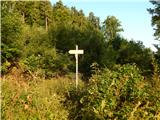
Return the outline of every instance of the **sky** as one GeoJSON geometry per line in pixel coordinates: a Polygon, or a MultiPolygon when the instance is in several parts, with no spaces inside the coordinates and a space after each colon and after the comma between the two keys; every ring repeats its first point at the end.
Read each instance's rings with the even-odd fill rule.
{"type": "MultiPolygon", "coordinates": [[[[121,32],[121,35],[129,40],[142,41],[145,46],[150,48],[154,51],[156,50],[153,45],[158,43],[159,42],[153,39],[155,39],[153,35],[154,33],[153,27],[151,25],[151,15],[148,13],[147,8],[151,8],[155,7],[148,1],[150,0],[61,0],[63,3],[65,5],[70,8],[70,7],[74,6],[77,8],[76,9],[80,10],[82,9],[86,17],[87,16],[89,15],[89,12],[93,12],[95,16],[99,17],[101,22],[103,22],[107,17],[108,16],[114,16],[120,20],[122,27],[124,30],[124,32],[121,32]]],[[[52,4],[54,4],[59,0],[51,0],[52,4]]]]}

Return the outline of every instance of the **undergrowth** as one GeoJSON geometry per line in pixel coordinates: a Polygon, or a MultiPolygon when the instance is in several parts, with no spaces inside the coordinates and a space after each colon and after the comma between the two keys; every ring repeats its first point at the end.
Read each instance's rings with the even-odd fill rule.
{"type": "MultiPolygon", "coordinates": [[[[2,112],[2,120],[82,120],[135,120],[160,120],[160,90],[157,84],[151,84],[140,74],[140,70],[134,65],[125,65],[121,66],[116,66],[111,70],[106,67],[103,71],[95,70],[94,75],[90,78],[89,82],[84,84],[80,79],[78,89],[75,88],[75,79],[73,74],[61,77],[54,78],[50,79],[46,79],[40,78],[36,76],[27,78],[16,69],[9,74],[3,77],[1,81],[2,85],[2,106],[1,104],[2,112]]],[[[157,73],[155,77],[155,74],[152,79],[158,84],[159,78],[157,73]]]]}
{"type": "Polygon", "coordinates": [[[69,79],[68,77],[62,78],[56,78],[48,80],[43,80],[39,78],[35,78],[31,80],[25,80],[21,78],[18,78],[21,76],[19,76],[15,78],[12,76],[6,76],[2,78],[2,119],[5,120],[27,120],[25,119],[34,120],[67,120],[69,115],[69,113],[68,108],[63,104],[66,100],[65,94],[67,94],[68,89],[75,88],[75,85],[74,80],[69,79]]]}

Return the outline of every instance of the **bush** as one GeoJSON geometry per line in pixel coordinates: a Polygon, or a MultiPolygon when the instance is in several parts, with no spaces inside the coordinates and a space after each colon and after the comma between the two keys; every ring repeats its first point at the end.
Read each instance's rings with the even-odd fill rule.
{"type": "Polygon", "coordinates": [[[8,68],[12,66],[17,60],[21,55],[21,47],[20,43],[21,39],[20,38],[22,29],[22,25],[21,16],[20,18],[19,14],[9,12],[2,15],[1,28],[1,33],[2,31],[1,38],[1,50],[2,62],[2,66],[1,70],[2,74],[4,74],[8,72],[8,68]]]}
{"type": "Polygon", "coordinates": [[[22,37],[22,44],[26,45],[25,46],[23,49],[22,57],[20,58],[20,62],[21,66],[24,70],[25,71],[31,71],[32,73],[36,73],[36,74],[47,78],[49,77],[53,77],[59,75],[63,75],[67,73],[68,72],[68,68],[71,63],[71,62],[67,54],[62,54],[61,52],[57,52],[52,42],[49,38],[48,34],[43,28],[34,26],[34,29],[28,26],[24,26],[23,31],[24,35],[22,37]]]}
{"type": "Polygon", "coordinates": [[[101,74],[95,74],[90,80],[88,85],[81,95],[82,97],[78,100],[80,101],[81,111],[78,116],[80,116],[79,120],[80,119],[88,120],[89,119],[95,120],[112,119],[132,119],[136,120],[143,119],[156,119],[156,118],[160,113],[160,95],[158,92],[154,94],[150,94],[150,90],[149,92],[150,87],[141,75],[139,69],[134,65],[125,65],[123,66],[116,66],[112,71],[106,68],[101,74]]]}
{"type": "Polygon", "coordinates": [[[68,56],[63,54],[56,54],[56,53],[55,49],[51,49],[52,53],[50,52],[44,51],[44,54],[43,55],[39,55],[37,56],[33,54],[33,55],[27,57],[20,61],[20,64],[23,69],[23,71],[29,71],[36,74],[37,76],[42,77],[48,78],[57,76],[57,75],[61,76],[59,75],[64,75],[68,73],[69,71],[68,67],[70,66],[71,62],[68,56]]]}

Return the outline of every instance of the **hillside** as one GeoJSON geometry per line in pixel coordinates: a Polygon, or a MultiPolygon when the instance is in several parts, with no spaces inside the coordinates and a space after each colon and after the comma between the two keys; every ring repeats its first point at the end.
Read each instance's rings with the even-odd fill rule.
{"type": "MultiPolygon", "coordinates": [[[[120,34],[124,31],[120,20],[115,16],[106,16],[106,18],[101,24],[99,17],[92,12],[86,17],[82,10],[78,10],[74,6],[70,8],[64,5],[62,1],[58,1],[53,6],[50,1],[1,1],[1,85],[2,89],[1,100],[1,118],[4,120],[151,120],[160,120],[160,48],[159,44],[155,45],[157,51],[155,52],[150,49],[145,47],[141,41],[128,40],[120,34]],[[67,51],[75,49],[77,44],[79,49],[84,50],[84,54],[78,56],[79,84],[76,90],[75,72],[76,68],[75,55],[70,55],[67,51]]],[[[155,32],[154,36],[157,41],[160,37],[159,31],[160,27],[160,6],[158,1],[150,1],[155,6],[147,10],[148,14],[152,14],[151,22],[155,32]]]]}

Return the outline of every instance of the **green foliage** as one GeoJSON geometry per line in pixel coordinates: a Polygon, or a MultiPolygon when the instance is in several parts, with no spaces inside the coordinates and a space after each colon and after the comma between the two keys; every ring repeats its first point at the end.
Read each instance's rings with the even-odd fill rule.
{"type": "Polygon", "coordinates": [[[108,66],[106,67],[111,68],[115,65],[119,55],[118,56],[118,51],[113,49],[113,47],[111,46],[107,46],[109,45],[105,44],[104,43],[102,52],[101,57],[101,65],[104,66],[108,66]]]}
{"type": "Polygon", "coordinates": [[[41,27],[34,26],[34,28],[27,25],[23,27],[23,36],[21,36],[21,45],[25,47],[22,48],[23,52],[19,61],[21,65],[21,66],[24,70],[25,71],[30,71],[34,73],[40,72],[41,76],[46,77],[52,77],[58,74],[62,75],[67,73],[68,72],[68,68],[71,63],[69,57],[68,58],[67,54],[62,54],[59,52],[57,53],[55,48],[54,45],[50,39],[48,34],[46,30],[41,27]]]}
{"type": "Polygon", "coordinates": [[[148,9],[149,12],[152,16],[152,26],[155,26],[154,30],[155,30],[154,36],[155,36],[157,40],[160,40],[160,2],[156,0],[150,0],[150,1],[154,6],[154,8],[152,8],[148,9]]]}
{"type": "Polygon", "coordinates": [[[116,64],[122,64],[120,65],[127,64],[136,64],[139,69],[141,69],[142,73],[142,74],[146,76],[146,75],[151,76],[152,73],[153,75],[153,67],[152,63],[153,53],[149,48],[145,48],[145,47],[142,42],[138,41],[139,42],[132,41],[134,40],[129,41],[120,36],[117,36],[116,38],[109,43],[105,42],[102,52],[101,63],[101,65],[106,66],[111,69],[116,64]]]}
{"type": "Polygon", "coordinates": [[[7,15],[2,18],[1,26],[2,38],[1,36],[2,42],[2,43],[6,44],[11,47],[16,46],[17,48],[18,44],[17,43],[20,37],[22,29],[22,23],[21,19],[20,19],[18,14],[14,13],[16,14],[12,13],[8,13],[7,15]]]}
{"type": "MultiPolygon", "coordinates": [[[[75,81],[67,77],[49,80],[34,79],[30,81],[26,81],[22,76],[5,76],[2,80],[2,119],[52,119],[56,120],[81,119],[94,119],[98,120],[109,119],[127,119],[131,120],[148,119],[159,119],[160,102],[160,91],[154,90],[143,78],[139,73],[139,69],[134,65],[126,65],[122,66],[116,66],[112,71],[107,68],[102,72],[95,73],[90,80],[87,86],[84,86],[80,80],[78,90],[75,89],[75,81]]],[[[97,64],[93,64],[94,70],[97,70],[97,64]]],[[[18,75],[17,73],[14,74],[18,75]]]]}
{"type": "Polygon", "coordinates": [[[11,63],[7,61],[3,62],[3,65],[1,67],[1,73],[2,75],[8,72],[9,69],[11,65],[11,63]]]}
{"type": "Polygon", "coordinates": [[[120,21],[114,16],[108,16],[107,18],[103,23],[102,30],[104,34],[104,36],[108,42],[110,42],[115,39],[119,32],[123,31],[123,29],[121,27],[120,21]]]}
{"type": "Polygon", "coordinates": [[[128,42],[122,39],[120,42],[119,55],[117,61],[118,64],[135,63],[142,71],[143,75],[151,75],[153,70],[152,61],[153,55],[152,51],[148,48],[145,48],[145,47],[142,42],[139,41],[139,42],[132,41],[128,42]]]}
{"type": "MultiPolygon", "coordinates": [[[[25,63],[25,65],[28,65],[28,70],[35,71],[39,70],[49,74],[48,76],[53,76],[52,72],[66,73],[70,67],[73,72],[75,66],[69,64],[74,62],[74,56],[68,56],[67,54],[70,49],[74,49],[76,44],[78,44],[80,49],[84,49],[85,54],[79,58],[79,69],[82,74],[86,77],[90,77],[92,72],[90,66],[95,62],[99,64],[99,68],[107,67],[112,68],[113,65],[118,64],[135,63],[143,70],[145,74],[152,73],[151,56],[152,52],[148,49],[145,49],[141,43],[129,42],[120,37],[119,38],[119,33],[123,30],[119,21],[116,17],[112,16],[108,16],[104,22],[101,31],[101,27],[99,22],[99,18],[95,16],[93,12],[90,13],[88,17],[85,17],[83,11],[81,10],[78,11],[75,7],[69,8],[63,5],[64,4],[60,1],[53,5],[53,12],[52,7],[49,1],[31,1],[27,2],[23,1],[18,2],[14,1],[15,2],[2,2],[2,42],[4,47],[2,47],[2,54],[3,62],[9,62],[17,60],[25,63]],[[10,57],[12,53],[12,60],[7,58],[8,54],[10,57]],[[104,40],[107,36],[107,41],[104,40]],[[44,28],[45,25],[46,31],[44,28]],[[146,60],[144,63],[144,59],[146,60]]],[[[5,71],[10,67],[3,67],[5,71]]]]}
{"type": "Polygon", "coordinates": [[[88,19],[94,26],[96,28],[100,29],[100,21],[99,17],[94,16],[94,13],[92,12],[90,12],[88,18],[88,19]]]}
{"type": "MultiPolygon", "coordinates": [[[[150,1],[154,6],[154,8],[149,8],[148,11],[152,16],[152,21],[151,19],[152,25],[153,26],[155,31],[154,35],[156,39],[156,40],[160,40],[160,2],[159,1],[151,0],[150,1]]],[[[155,45],[155,46],[157,50],[157,52],[155,54],[155,58],[156,58],[159,65],[158,68],[159,66],[159,70],[160,68],[160,41],[158,45],[155,45]]]]}
{"type": "Polygon", "coordinates": [[[62,1],[60,1],[56,3],[53,7],[53,20],[59,24],[60,24],[61,21],[63,25],[66,21],[67,22],[70,18],[70,11],[67,7],[63,5],[62,1]]]}
{"type": "Polygon", "coordinates": [[[160,47],[157,45],[154,46],[158,49],[157,50],[154,54],[154,57],[157,64],[157,68],[160,74],[160,47]]]}
{"type": "MultiPolygon", "coordinates": [[[[153,55],[152,51],[144,46],[142,42],[128,41],[120,36],[119,33],[123,30],[119,21],[116,17],[110,16],[103,22],[103,26],[100,26],[99,18],[95,16],[91,11],[88,17],[85,16],[82,10],[77,10],[75,7],[69,8],[60,1],[53,5],[48,1],[2,1],[1,4],[2,20],[1,24],[2,36],[1,53],[2,51],[2,62],[1,71],[3,75],[9,71],[9,77],[3,76],[2,83],[2,119],[52,119],[56,120],[79,119],[89,120],[118,119],[130,120],[149,119],[160,119],[160,86],[159,88],[160,81],[159,70],[160,72],[159,45],[156,46],[158,51],[153,55]],[[76,91],[75,87],[74,78],[71,72],[75,71],[75,57],[68,54],[69,49],[75,49],[76,44],[85,51],[84,55],[79,57],[79,72],[84,74],[84,79],[88,79],[92,75],[85,87],[81,81],[76,91]],[[147,76],[147,80],[141,75],[147,76]],[[39,77],[46,80],[38,80],[39,77]],[[66,75],[69,77],[62,78],[66,75]],[[47,80],[48,77],[52,80],[47,80]]],[[[157,7],[149,10],[152,15],[153,13],[152,22],[156,29],[155,35],[159,40],[159,3],[156,1],[151,2],[157,7]]]]}
{"type": "MultiPolygon", "coordinates": [[[[2,6],[2,14],[6,13],[5,17],[3,14],[1,25],[1,30],[2,34],[1,39],[1,48],[2,54],[1,52],[2,56],[1,54],[2,62],[2,70],[1,68],[2,74],[3,74],[7,72],[9,67],[14,63],[12,62],[16,62],[18,58],[19,58],[21,54],[20,49],[21,48],[20,43],[19,41],[21,36],[22,26],[21,24],[22,22],[18,14],[17,13],[13,13],[8,11],[5,11],[5,6],[2,6]],[[11,63],[9,64],[11,65],[7,64],[7,66],[6,67],[6,63],[11,63]]],[[[7,3],[6,5],[8,5],[7,3]]]]}
{"type": "Polygon", "coordinates": [[[46,26],[47,31],[48,30],[47,26],[48,28],[48,23],[49,25],[52,21],[52,7],[51,2],[47,1],[40,1],[40,6],[39,4],[40,10],[40,18],[41,16],[40,20],[41,18],[40,25],[45,26],[46,26]]]}
{"type": "Polygon", "coordinates": [[[151,84],[153,87],[153,89],[157,91],[157,90],[160,91],[160,85],[159,87],[160,81],[160,68],[158,62],[154,57],[152,61],[152,62],[154,69],[153,76],[152,74],[153,80],[152,78],[151,84]]]}
{"type": "Polygon", "coordinates": [[[8,77],[2,80],[2,104],[1,109],[2,107],[2,111],[1,115],[2,119],[28,119],[35,120],[33,119],[40,120],[44,119],[51,120],[67,120],[69,114],[67,109],[63,106],[63,102],[65,101],[64,93],[63,93],[68,87],[72,86],[71,81],[67,80],[67,79],[47,80],[46,81],[35,79],[29,82],[22,81],[22,77],[20,81],[19,80],[8,77]]]}
{"type": "Polygon", "coordinates": [[[70,61],[67,55],[59,54],[56,55],[55,49],[53,49],[51,50],[49,51],[51,52],[45,51],[46,52],[42,55],[37,55],[39,56],[34,55],[28,56],[29,57],[23,59],[20,61],[21,65],[25,72],[26,71],[30,71],[34,73],[37,73],[38,77],[40,74],[40,76],[44,76],[46,78],[50,77],[54,77],[58,75],[64,75],[68,73],[69,72],[68,68],[71,62],[70,61]]]}
{"type": "Polygon", "coordinates": [[[109,119],[137,119],[135,120],[142,119],[156,119],[156,115],[157,117],[159,113],[160,98],[159,93],[152,95],[150,94],[149,89],[150,89],[148,84],[144,81],[144,79],[140,74],[140,72],[138,68],[134,65],[133,66],[129,65],[125,65],[123,66],[116,66],[112,71],[108,69],[106,69],[100,74],[93,75],[93,76],[90,80],[88,86],[87,86],[85,91],[82,93],[83,95],[80,100],[81,112],[78,116],[82,119],[87,119],[85,120],[92,119],[98,120],[109,119]]]}
{"type": "Polygon", "coordinates": [[[40,8],[39,2],[33,1],[26,2],[22,1],[20,2],[22,3],[17,2],[16,6],[18,10],[16,11],[19,11],[21,13],[23,20],[23,22],[28,24],[32,26],[36,24],[37,26],[40,22],[40,15],[39,6],[40,8]],[[21,9],[22,5],[25,9],[26,10],[21,9]]]}
{"type": "MultiPolygon", "coordinates": [[[[49,31],[50,38],[52,42],[59,51],[63,53],[69,53],[67,52],[71,49],[75,49],[75,45],[77,44],[78,45],[80,49],[84,49],[85,53],[84,55],[79,57],[79,70],[87,77],[91,75],[91,71],[90,66],[93,62],[97,62],[99,65],[100,63],[102,49],[103,39],[103,35],[99,29],[97,29],[93,23],[89,20],[88,21],[84,15],[82,10],[78,11],[73,7],[70,9],[63,5],[61,1],[55,4],[53,8],[53,20],[55,21],[49,31]]],[[[70,56],[71,60],[74,60],[74,56],[70,56]]],[[[75,67],[74,65],[72,68],[75,67]]]]}
{"type": "Polygon", "coordinates": [[[52,7],[50,1],[46,0],[48,1],[27,1],[29,2],[25,1],[14,1],[14,11],[18,12],[21,16],[23,23],[25,23],[31,26],[36,25],[41,26],[45,26],[47,31],[48,29],[49,24],[50,26],[52,15],[52,7]]]}
{"type": "Polygon", "coordinates": [[[11,2],[2,2],[2,13],[3,17],[2,15],[1,30],[2,34],[1,38],[2,42],[1,46],[2,50],[2,64],[7,60],[15,60],[15,58],[17,58],[19,54],[19,43],[17,43],[20,38],[22,27],[21,23],[23,22],[21,20],[19,14],[15,13],[12,12],[12,7],[13,3],[11,2]],[[10,12],[9,10],[10,8],[10,12]]]}
{"type": "Polygon", "coordinates": [[[3,74],[7,73],[9,69],[14,63],[15,61],[16,63],[17,59],[21,54],[20,50],[16,48],[11,48],[6,45],[2,43],[1,45],[2,53],[1,60],[2,64],[1,69],[1,73],[3,74]]]}

